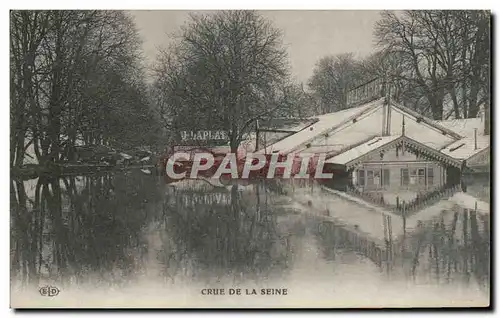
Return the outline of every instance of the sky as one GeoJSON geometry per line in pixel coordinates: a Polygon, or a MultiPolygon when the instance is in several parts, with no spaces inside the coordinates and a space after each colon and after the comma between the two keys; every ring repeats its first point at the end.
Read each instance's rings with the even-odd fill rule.
{"type": "MultiPolygon", "coordinates": [[[[373,30],[375,23],[379,18],[380,11],[342,11],[338,10],[306,11],[260,11],[261,14],[273,22],[275,26],[283,31],[283,42],[287,50],[292,70],[292,74],[297,81],[306,83],[313,73],[314,66],[321,57],[350,52],[361,58],[374,51],[373,30]]],[[[131,11],[143,41],[143,47],[147,65],[153,63],[158,53],[159,48],[167,48],[174,39],[173,35],[177,32],[189,17],[189,13],[194,11],[146,11],[131,11]]]]}

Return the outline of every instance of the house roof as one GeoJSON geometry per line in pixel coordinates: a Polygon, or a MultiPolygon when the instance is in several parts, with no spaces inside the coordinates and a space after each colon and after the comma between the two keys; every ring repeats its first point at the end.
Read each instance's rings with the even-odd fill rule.
{"type": "Polygon", "coordinates": [[[458,139],[462,137],[463,137],[455,131],[447,127],[442,125],[439,121],[432,120],[407,107],[398,104],[392,103],[392,106],[399,109],[404,112],[414,117],[414,118],[418,118],[422,122],[433,128],[441,131],[448,134],[454,138],[458,139]]]}
{"type": "Polygon", "coordinates": [[[463,137],[473,137],[474,129],[477,129],[477,135],[484,135],[484,120],[481,118],[469,118],[467,119],[459,119],[438,121],[434,121],[435,123],[453,131],[463,137]]]}
{"type": "Polygon", "coordinates": [[[382,105],[384,99],[379,99],[361,106],[315,117],[317,121],[305,129],[302,130],[259,151],[259,152],[266,153],[278,151],[286,153],[292,151],[308,142],[317,136],[332,130],[373,108],[382,105]]]}
{"type": "Polygon", "coordinates": [[[473,137],[468,137],[460,139],[449,145],[441,150],[441,152],[454,158],[459,159],[465,160],[470,158],[482,151],[489,148],[490,144],[489,136],[481,136],[477,138],[477,149],[476,147],[476,143],[473,137]]]}
{"type": "Polygon", "coordinates": [[[387,144],[396,139],[401,137],[393,135],[394,136],[375,137],[364,143],[356,147],[346,151],[329,159],[325,161],[325,163],[338,164],[344,165],[355,159],[372,151],[382,146],[387,144]]]}
{"type": "Polygon", "coordinates": [[[402,130],[402,125],[403,117],[405,120],[405,135],[410,138],[435,149],[440,149],[449,144],[463,137],[451,130],[446,128],[419,114],[405,107],[398,105],[392,105],[392,109],[391,116],[392,120],[391,127],[391,134],[401,134],[402,130]]]}
{"type": "Polygon", "coordinates": [[[454,131],[464,137],[448,145],[441,150],[444,153],[454,158],[466,160],[486,149],[490,146],[490,135],[484,135],[484,120],[481,118],[469,118],[467,119],[460,119],[441,121],[437,121],[435,122],[454,131]],[[474,131],[476,128],[476,137],[474,137],[474,131]],[[477,139],[477,148],[476,145],[476,141],[477,139]]]}
{"type": "MultiPolygon", "coordinates": [[[[293,151],[307,151],[322,152],[331,155],[346,151],[356,144],[360,144],[382,135],[382,127],[386,117],[384,103],[385,99],[381,98],[363,105],[349,109],[316,117],[318,121],[297,133],[291,135],[261,150],[268,153],[274,152],[289,153],[293,151]]],[[[391,103],[390,122],[390,135],[401,135],[403,117],[406,117],[406,136],[435,149],[440,149],[463,137],[454,131],[403,106],[391,103]]]]}
{"type": "Polygon", "coordinates": [[[470,158],[489,147],[489,136],[485,136],[482,128],[485,124],[481,118],[458,120],[437,121],[429,119],[406,107],[391,102],[391,112],[386,113],[385,98],[381,98],[357,107],[315,117],[315,122],[306,127],[300,126],[295,130],[302,129],[260,150],[261,153],[279,152],[283,153],[298,152],[321,152],[333,157],[331,161],[337,163],[346,162],[357,154],[361,156],[364,152],[369,151],[378,144],[383,145],[390,142],[403,134],[402,129],[403,117],[405,121],[405,136],[421,145],[425,145],[429,153],[439,151],[454,162],[470,158]],[[381,137],[383,124],[388,118],[390,122],[390,134],[391,138],[381,137]],[[477,128],[477,149],[475,148],[474,135],[474,128],[477,128]],[[383,138],[375,144],[369,144],[376,138],[383,138]],[[338,156],[344,152],[344,156],[338,156]]]}

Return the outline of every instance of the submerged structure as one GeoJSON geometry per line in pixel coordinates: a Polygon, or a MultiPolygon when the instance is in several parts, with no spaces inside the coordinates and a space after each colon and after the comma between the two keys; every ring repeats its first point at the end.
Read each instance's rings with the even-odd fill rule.
{"type": "Polygon", "coordinates": [[[434,121],[420,114],[391,100],[390,96],[385,94],[384,84],[379,80],[374,80],[351,91],[348,98],[351,108],[305,120],[296,128],[287,127],[286,132],[278,129],[261,129],[259,136],[269,134],[271,142],[264,145],[258,152],[267,154],[272,153],[288,154],[293,153],[323,153],[327,154],[326,170],[334,172],[334,178],[327,185],[332,188],[353,193],[366,200],[395,207],[401,211],[409,209],[459,184],[464,173],[487,170],[489,166],[490,139],[484,128],[486,121],[482,118],[476,118],[448,121],[434,121]],[[283,135],[281,139],[275,137],[280,131],[283,135]]]}

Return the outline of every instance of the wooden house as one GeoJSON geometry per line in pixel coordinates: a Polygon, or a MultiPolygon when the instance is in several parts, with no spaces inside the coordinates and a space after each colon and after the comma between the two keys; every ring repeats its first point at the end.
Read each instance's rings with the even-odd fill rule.
{"type": "MultiPolygon", "coordinates": [[[[362,92],[381,92],[378,87],[368,89],[363,87],[358,88],[350,99],[359,102],[357,106],[336,112],[315,117],[316,121],[294,133],[260,150],[261,153],[279,153],[283,154],[307,152],[312,153],[325,153],[327,157],[325,169],[334,173],[333,180],[328,182],[330,187],[344,190],[351,189],[359,193],[384,192],[389,199],[393,192],[393,201],[410,201],[460,184],[462,174],[468,165],[472,165],[483,156],[489,156],[489,136],[482,135],[478,138],[476,122],[472,121],[466,125],[467,129],[456,129],[462,126],[429,119],[412,110],[397,104],[380,94],[367,95],[362,92]]],[[[380,85],[380,82],[374,81],[368,85],[380,85]]]]}

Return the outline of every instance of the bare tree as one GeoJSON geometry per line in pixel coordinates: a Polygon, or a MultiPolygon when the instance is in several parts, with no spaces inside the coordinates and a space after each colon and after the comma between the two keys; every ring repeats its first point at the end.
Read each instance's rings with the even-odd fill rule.
{"type": "Polygon", "coordinates": [[[25,139],[34,133],[29,127],[35,125],[35,119],[31,116],[34,112],[39,113],[36,108],[37,97],[35,87],[35,79],[36,75],[35,62],[39,54],[39,47],[48,30],[49,21],[47,13],[34,11],[20,11],[11,13],[10,28],[10,116],[11,125],[10,148],[10,162],[11,166],[20,166],[23,162],[25,152],[29,145],[25,145],[25,139]]]}
{"type": "Polygon", "coordinates": [[[131,18],[119,11],[11,11],[11,18],[11,143],[11,166],[21,166],[27,147],[32,146],[40,164],[59,161],[71,156],[71,152],[78,141],[88,144],[118,144],[125,139],[138,134],[132,132],[138,124],[150,119],[147,94],[140,64],[140,42],[131,18]]]}
{"type": "Polygon", "coordinates": [[[437,46],[437,39],[431,39],[431,45],[428,45],[428,38],[423,35],[417,22],[418,18],[416,11],[406,11],[402,17],[398,17],[394,12],[383,12],[381,20],[377,22],[375,33],[380,45],[390,52],[397,52],[403,59],[404,64],[413,72],[400,76],[405,80],[413,83],[424,91],[431,108],[433,118],[438,119],[442,118],[443,106],[443,102],[445,94],[445,75],[439,66],[436,52],[437,46]]]}
{"type": "MultiPolygon", "coordinates": [[[[442,119],[450,114],[443,114],[443,106],[447,97],[452,101],[455,118],[476,117],[480,104],[484,102],[480,97],[484,98],[489,95],[481,84],[485,72],[488,68],[489,60],[489,17],[486,12],[478,11],[421,10],[417,11],[405,11],[401,14],[390,12],[383,12],[381,20],[376,24],[375,35],[379,44],[386,53],[397,54],[405,71],[397,74],[397,78],[406,82],[409,90],[420,92],[427,102],[431,114],[434,119],[442,119]]],[[[428,109],[419,109],[424,113],[428,109]]]]}
{"type": "Polygon", "coordinates": [[[253,123],[259,118],[271,115],[275,111],[285,105],[285,87],[288,74],[287,56],[281,42],[281,32],[270,23],[254,11],[221,11],[214,14],[192,15],[189,22],[182,29],[176,45],[160,56],[156,70],[156,90],[160,96],[156,98],[160,103],[159,109],[173,130],[178,130],[182,127],[220,129],[228,133],[231,150],[235,151],[245,135],[253,128],[253,123]]]}
{"type": "Polygon", "coordinates": [[[322,112],[325,113],[347,108],[347,93],[350,89],[363,81],[363,77],[362,70],[359,63],[354,57],[352,53],[348,53],[335,56],[326,56],[319,60],[315,67],[313,75],[309,81],[308,85],[319,100],[322,108],[322,112]]]}
{"type": "Polygon", "coordinates": [[[284,107],[282,107],[275,112],[276,117],[304,118],[320,114],[319,104],[317,100],[312,93],[305,91],[303,84],[291,83],[285,87],[284,96],[284,107]]]}
{"type": "Polygon", "coordinates": [[[461,97],[463,116],[465,118],[477,117],[480,105],[484,105],[486,110],[489,108],[490,98],[490,71],[491,67],[490,56],[491,53],[490,48],[490,13],[486,11],[460,11],[457,17],[460,24],[461,36],[461,42],[460,69],[462,72],[461,83],[463,96],[461,97]]]}

